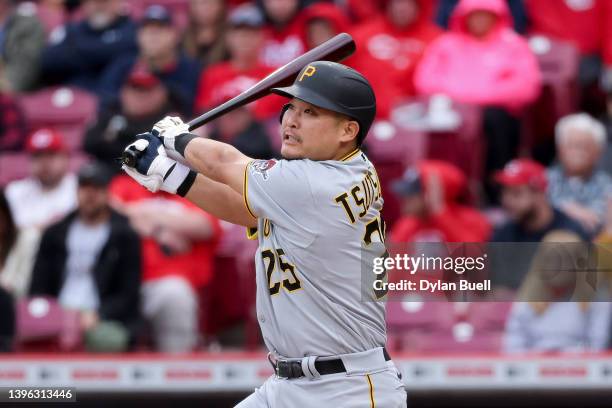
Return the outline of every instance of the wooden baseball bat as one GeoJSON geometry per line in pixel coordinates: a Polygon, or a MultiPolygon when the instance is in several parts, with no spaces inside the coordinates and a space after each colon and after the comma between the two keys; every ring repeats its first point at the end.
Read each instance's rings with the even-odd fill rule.
{"type": "Polygon", "coordinates": [[[355,44],[351,36],[346,33],[341,33],[307,52],[274,71],[251,87],[235,97],[195,118],[188,123],[190,132],[224,114],[244,105],[270,94],[271,88],[288,86],[292,84],[300,71],[311,62],[322,60],[338,62],[350,56],[355,50],[355,44]]]}
{"type": "MultiPolygon", "coordinates": [[[[356,48],[354,41],[348,33],[341,33],[291,61],[273,72],[237,96],[214,108],[191,120],[188,124],[191,131],[229,112],[265,96],[269,94],[272,88],[288,86],[292,84],[299,73],[304,67],[315,61],[324,60],[338,62],[353,54],[356,48]]],[[[135,166],[137,158],[135,151],[125,151],[122,156],[122,162],[131,167],[135,166]]]]}

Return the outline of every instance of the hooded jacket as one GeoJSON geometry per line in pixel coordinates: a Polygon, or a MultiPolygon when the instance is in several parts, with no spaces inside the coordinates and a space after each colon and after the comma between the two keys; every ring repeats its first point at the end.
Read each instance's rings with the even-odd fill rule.
{"type": "Polygon", "coordinates": [[[512,31],[511,17],[506,4],[503,0],[461,0],[450,20],[450,31],[442,35],[428,47],[416,71],[415,78],[415,85],[419,93],[429,95],[439,93],[443,93],[460,102],[505,108],[511,111],[519,110],[535,100],[539,95],[541,84],[541,76],[537,60],[528,45],[526,40],[512,31]],[[486,10],[498,16],[497,23],[484,38],[478,38],[469,33],[467,27],[467,17],[476,10],[486,10]]]}
{"type": "MultiPolygon", "coordinates": [[[[330,3],[315,3],[304,10],[305,28],[307,32],[307,26],[312,20],[319,19],[324,20],[330,23],[336,33],[347,32],[349,31],[350,23],[348,18],[338,6],[330,3]]],[[[304,36],[306,39],[306,32],[304,36]]]]}
{"type": "Polygon", "coordinates": [[[436,174],[442,187],[445,204],[440,212],[420,217],[409,215],[401,217],[392,228],[390,238],[392,243],[413,242],[486,242],[491,232],[490,224],[484,216],[475,209],[459,203],[458,200],[467,187],[467,181],[464,175],[456,166],[442,161],[426,160],[418,164],[417,169],[426,195],[429,184],[428,180],[436,174]]]}
{"type": "Polygon", "coordinates": [[[387,117],[393,105],[402,99],[414,95],[413,78],[414,69],[426,46],[442,32],[430,19],[430,11],[431,3],[424,0],[417,0],[419,4],[419,14],[415,22],[404,28],[397,27],[387,17],[386,12],[359,26],[353,31],[353,37],[357,45],[357,50],[353,57],[347,59],[346,63],[364,75],[374,88],[377,101],[377,117],[387,117]]]}

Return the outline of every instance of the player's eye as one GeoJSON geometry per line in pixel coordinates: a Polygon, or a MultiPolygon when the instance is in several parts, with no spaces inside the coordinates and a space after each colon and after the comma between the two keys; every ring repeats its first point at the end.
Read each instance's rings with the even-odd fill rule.
{"type": "Polygon", "coordinates": [[[316,115],[316,113],[313,109],[307,108],[305,110],[304,108],[304,113],[309,114],[307,115],[312,115],[312,116],[316,115]]]}

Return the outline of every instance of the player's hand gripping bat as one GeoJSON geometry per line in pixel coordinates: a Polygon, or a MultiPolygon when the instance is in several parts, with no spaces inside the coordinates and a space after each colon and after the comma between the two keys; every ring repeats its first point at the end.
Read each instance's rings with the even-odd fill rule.
{"type": "MultiPolygon", "coordinates": [[[[338,62],[353,54],[356,47],[354,41],[348,33],[341,33],[293,60],[273,72],[251,87],[235,97],[188,122],[189,132],[231,111],[270,94],[272,88],[288,86],[292,84],[300,71],[309,64],[315,61],[324,60],[338,62]]],[[[135,167],[138,151],[134,150],[126,150],[122,155],[121,162],[130,167],[135,167]]]]}

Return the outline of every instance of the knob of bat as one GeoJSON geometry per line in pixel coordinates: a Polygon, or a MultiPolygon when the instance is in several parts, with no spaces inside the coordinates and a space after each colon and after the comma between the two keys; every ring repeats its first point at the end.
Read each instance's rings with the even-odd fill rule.
{"type": "Polygon", "coordinates": [[[143,153],[135,149],[128,149],[123,151],[121,158],[121,162],[127,166],[132,168],[136,167],[137,162],[139,158],[142,154],[143,153]]]}

